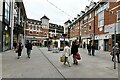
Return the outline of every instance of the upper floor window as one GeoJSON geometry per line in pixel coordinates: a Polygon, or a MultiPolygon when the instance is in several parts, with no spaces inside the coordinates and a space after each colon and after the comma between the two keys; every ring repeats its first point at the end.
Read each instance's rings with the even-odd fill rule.
{"type": "Polygon", "coordinates": [[[120,9],[117,13],[117,20],[119,23],[120,19],[120,9]]]}
{"type": "Polygon", "coordinates": [[[88,16],[84,17],[84,24],[87,23],[88,19],[88,16]]]}
{"type": "Polygon", "coordinates": [[[10,18],[9,20],[10,16],[10,0],[5,0],[5,18],[9,23],[10,18]]]}
{"type": "Polygon", "coordinates": [[[98,27],[103,27],[104,25],[104,11],[103,11],[99,13],[98,16],[98,27]]]}
{"type": "Polygon", "coordinates": [[[37,27],[37,31],[38,30],[41,28],[37,27]]]}
{"type": "Polygon", "coordinates": [[[91,18],[91,12],[89,15],[89,18],[91,18]]]}
{"type": "Polygon", "coordinates": [[[86,32],[87,28],[85,24],[84,28],[84,32],[86,32]]]}
{"type": "Polygon", "coordinates": [[[107,8],[109,8],[109,3],[107,3],[102,5],[96,10],[96,14],[100,13],[101,12],[107,8]]]}
{"type": "Polygon", "coordinates": [[[91,22],[89,25],[89,32],[91,29],[91,22]]]}
{"type": "Polygon", "coordinates": [[[32,35],[32,31],[30,31],[30,35],[32,35]]]}

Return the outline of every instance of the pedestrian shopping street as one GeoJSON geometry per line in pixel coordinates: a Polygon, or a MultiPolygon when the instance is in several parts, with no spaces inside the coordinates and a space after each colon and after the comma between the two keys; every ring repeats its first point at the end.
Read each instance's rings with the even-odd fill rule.
{"type": "MultiPolygon", "coordinates": [[[[114,69],[113,63],[114,64],[111,60],[111,55],[110,57],[109,52],[100,51],[96,51],[95,54],[95,56],[89,56],[86,49],[83,49],[79,48],[79,51],[81,54],[82,59],[80,60],[78,65],[73,65],[72,63],[70,68],[66,63],[66,65],[62,65],[64,64],[60,62],[60,56],[61,56],[63,52],[62,51],[59,53],[53,53],[52,51],[48,51],[48,50],[45,46],[44,48],[36,47],[34,45],[31,55],[31,59],[27,58],[26,51],[25,47],[22,52],[22,55],[20,59],[17,59],[17,54],[14,50],[10,50],[2,53],[2,78],[118,78],[118,70],[119,69],[114,69]]],[[[71,59],[70,59],[71,61],[73,60],[71,59]]],[[[1,62],[0,64],[1,66],[1,62]]],[[[118,66],[116,67],[118,68],[118,66]]],[[[72,56],[71,57],[72,59],[72,56]]]]}

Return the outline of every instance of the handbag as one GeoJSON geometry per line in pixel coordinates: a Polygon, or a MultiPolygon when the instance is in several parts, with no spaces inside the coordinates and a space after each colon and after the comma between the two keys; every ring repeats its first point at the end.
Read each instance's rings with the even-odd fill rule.
{"type": "Polygon", "coordinates": [[[81,58],[80,53],[78,53],[75,55],[76,59],[81,60],[81,58]]]}
{"type": "Polygon", "coordinates": [[[60,61],[63,62],[65,61],[65,56],[64,55],[60,57],[60,61]]]}

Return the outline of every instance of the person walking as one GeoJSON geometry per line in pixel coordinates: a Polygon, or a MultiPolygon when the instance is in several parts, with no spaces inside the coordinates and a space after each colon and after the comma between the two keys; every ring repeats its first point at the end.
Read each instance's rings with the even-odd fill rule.
{"type": "Polygon", "coordinates": [[[21,54],[23,47],[21,42],[20,41],[17,47],[18,56],[18,60],[21,56],[21,54]]]}
{"type": "Polygon", "coordinates": [[[78,46],[76,42],[77,41],[73,41],[71,49],[71,54],[73,54],[73,64],[77,64],[76,65],[78,64],[76,57],[77,52],[78,54],[78,46]]]}
{"type": "Polygon", "coordinates": [[[17,42],[15,40],[13,44],[14,50],[16,50],[17,44],[17,42]]]}
{"type": "Polygon", "coordinates": [[[71,66],[71,64],[69,60],[67,59],[69,58],[71,54],[69,44],[68,42],[65,42],[64,52],[63,56],[64,54],[65,58],[64,65],[65,65],[67,61],[68,64],[70,68],[71,66]]]}
{"type": "Polygon", "coordinates": [[[87,47],[88,51],[88,55],[91,55],[91,44],[88,44],[87,47]]]}
{"type": "Polygon", "coordinates": [[[91,48],[92,50],[92,56],[95,56],[95,44],[92,44],[91,48]]]}
{"type": "Polygon", "coordinates": [[[30,41],[27,41],[26,47],[27,49],[27,53],[29,59],[30,57],[31,52],[32,48],[32,45],[30,41]]]}
{"type": "Polygon", "coordinates": [[[83,49],[87,48],[86,47],[86,43],[84,41],[83,45],[83,49]]]}
{"type": "Polygon", "coordinates": [[[113,62],[116,55],[117,57],[118,63],[120,63],[119,57],[120,51],[120,49],[117,42],[114,47],[113,45],[112,52],[112,60],[113,62]],[[115,51],[115,55],[114,57],[114,53],[115,51]]]}

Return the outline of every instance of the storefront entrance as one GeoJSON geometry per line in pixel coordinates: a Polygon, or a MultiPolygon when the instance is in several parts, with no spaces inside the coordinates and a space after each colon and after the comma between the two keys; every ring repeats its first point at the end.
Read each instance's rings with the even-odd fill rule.
{"type": "Polygon", "coordinates": [[[108,51],[109,45],[109,41],[110,40],[106,39],[104,41],[104,51],[108,51]]]}

